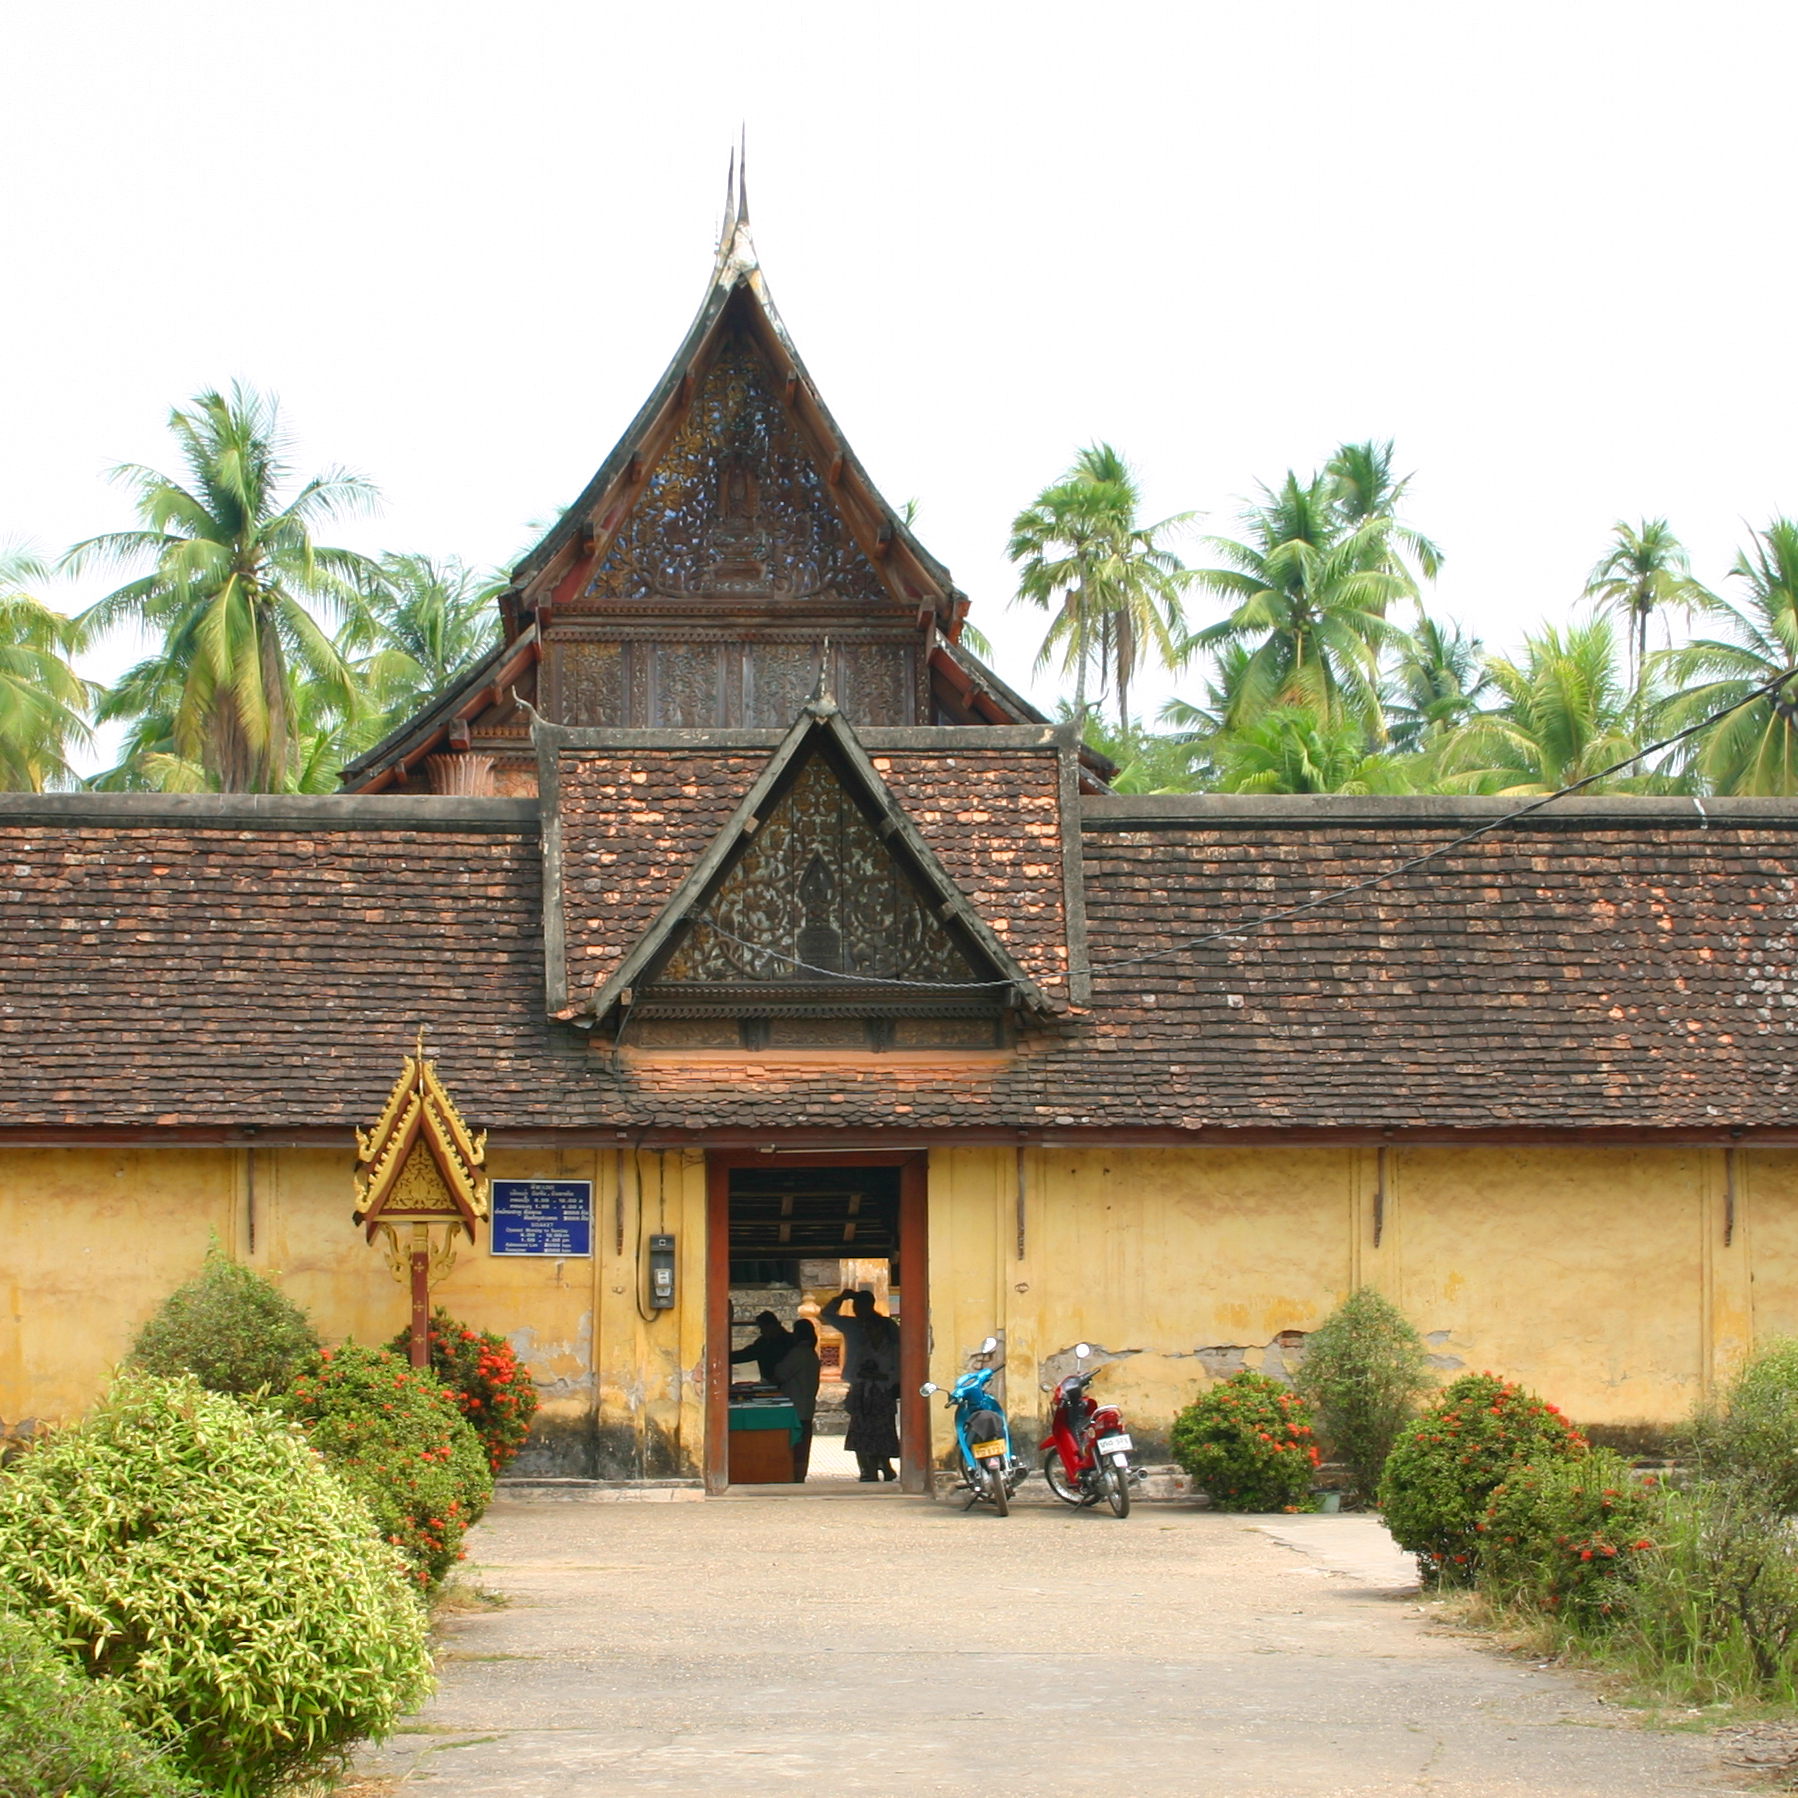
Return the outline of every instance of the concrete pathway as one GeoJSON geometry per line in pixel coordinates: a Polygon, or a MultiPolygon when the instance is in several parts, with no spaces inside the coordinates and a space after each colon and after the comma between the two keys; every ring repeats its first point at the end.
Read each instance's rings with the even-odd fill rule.
{"type": "Polygon", "coordinates": [[[497,1505],[470,1544],[477,1577],[511,1604],[446,1622],[438,1698],[362,1766],[373,1790],[446,1798],[622,1798],[632,1794],[777,1793],[1163,1798],[1607,1798],[1651,1792],[1659,1798],[1733,1790],[1706,1740],[1640,1729],[1568,1677],[1532,1669],[1426,1625],[1403,1586],[1408,1570],[1376,1524],[1359,1518],[1238,1519],[1175,1506],[1142,1506],[1125,1521],[1036,1501],[1004,1520],[954,1504],[843,1489],[813,1497],[750,1497],[683,1505],[497,1505]]]}

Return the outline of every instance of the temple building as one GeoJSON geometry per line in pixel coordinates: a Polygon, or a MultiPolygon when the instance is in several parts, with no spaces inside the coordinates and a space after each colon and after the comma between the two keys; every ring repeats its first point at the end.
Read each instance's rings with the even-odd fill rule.
{"type": "MultiPolygon", "coordinates": [[[[461,1250],[433,1262],[434,1302],[514,1339],[546,1401],[523,1473],[727,1483],[729,1356],[757,1308],[794,1318],[842,1282],[873,1285],[901,1322],[903,1484],[916,1491],[947,1437],[916,1391],[997,1334],[1020,1435],[1078,1339],[1098,1345],[1105,1384],[1149,1453],[1200,1386],[1244,1364],[1277,1370],[1346,1291],[1376,1285],[1426,1333],[1438,1364],[1511,1373],[1618,1439],[1674,1421],[1760,1338],[1798,1331],[1798,983],[1792,975],[1798,806],[1784,801],[1566,800],[1500,829],[1501,800],[1115,795],[1108,765],[1010,689],[960,642],[969,602],[875,487],[822,401],[770,299],[738,195],[701,309],[657,387],[576,503],[514,573],[499,646],[455,688],[348,770],[338,796],[1,795],[0,1428],[73,1416],[211,1240],[278,1279],[330,1336],[382,1341],[406,1322],[406,1295],[352,1218],[360,1129],[402,1117],[411,1070],[426,1136],[361,1139],[365,1166],[453,1139],[461,1250]],[[1445,854],[1341,900],[1262,922],[1437,848],[1445,854]]],[[[437,1176],[422,1162],[390,1188],[429,1207],[437,1176]]]]}

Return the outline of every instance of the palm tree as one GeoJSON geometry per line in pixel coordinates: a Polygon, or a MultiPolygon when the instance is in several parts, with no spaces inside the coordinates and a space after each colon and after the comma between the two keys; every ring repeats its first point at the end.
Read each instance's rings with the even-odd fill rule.
{"type": "MultiPolygon", "coordinates": [[[[1494,658],[1488,665],[1500,702],[1496,709],[1478,714],[1444,739],[1434,759],[1443,790],[1520,796],[1548,793],[1595,773],[1631,754],[1639,744],[1633,728],[1633,695],[1620,676],[1615,637],[1609,617],[1600,615],[1562,630],[1549,626],[1526,640],[1522,661],[1494,658]]],[[[1668,790],[1671,782],[1651,776],[1624,774],[1594,790],[1668,790]]]]}
{"type": "Polygon", "coordinates": [[[1331,793],[1364,794],[1401,794],[1413,791],[1407,760],[1377,751],[1362,723],[1351,715],[1300,704],[1278,704],[1238,728],[1223,732],[1213,743],[1221,791],[1270,794],[1331,793]]]}
{"type": "Polygon", "coordinates": [[[504,577],[472,571],[457,559],[437,560],[422,554],[389,554],[379,559],[377,580],[338,636],[338,648],[347,657],[359,657],[355,665],[370,694],[370,743],[440,694],[498,641],[499,619],[494,599],[505,584],[504,577]]]}
{"type": "Polygon", "coordinates": [[[150,571],[109,594],[84,613],[83,624],[102,631],[128,622],[161,633],[162,691],[179,687],[167,720],[172,753],[203,770],[207,786],[230,791],[280,791],[290,786],[296,757],[293,678],[317,682],[346,713],[359,708],[353,674],[309,605],[331,612],[353,610],[373,578],[373,564],[348,550],[319,547],[312,536],[318,522],[371,503],[374,489],[362,478],[335,469],[314,477],[286,500],[280,492],[289,473],[275,402],[240,384],[227,396],[207,391],[169,418],[186,468],[186,484],[138,464],[121,467],[115,477],[132,490],[141,528],[91,538],[70,550],[64,564],[75,571],[95,562],[127,566],[150,561],[150,571]]]}
{"type": "Polygon", "coordinates": [[[1229,565],[1194,571],[1196,582],[1234,604],[1229,616],[1187,638],[1186,653],[1242,645],[1249,649],[1223,722],[1236,730],[1275,705],[1296,704],[1330,715],[1352,713],[1377,740],[1384,735],[1379,676],[1379,655],[1396,634],[1385,615],[1392,600],[1413,590],[1408,576],[1392,568],[1390,518],[1381,513],[1351,523],[1338,510],[1334,484],[1326,474],[1302,483],[1290,470],[1279,489],[1263,487],[1261,501],[1243,513],[1246,539],[1210,538],[1229,565]]]}
{"type": "Polygon", "coordinates": [[[1096,667],[1106,684],[1115,681],[1120,728],[1130,732],[1129,686],[1145,650],[1171,668],[1177,658],[1185,569],[1159,539],[1188,521],[1186,513],[1146,526],[1139,522],[1140,491],[1133,470],[1109,444],[1083,448],[1071,470],[1014,520],[1007,554],[1020,568],[1017,602],[1034,604],[1055,614],[1038,654],[1037,667],[1044,667],[1060,651],[1063,670],[1074,672],[1074,715],[1085,723],[1088,667],[1096,667]]]}
{"type": "Polygon", "coordinates": [[[1393,551],[1392,571],[1404,574],[1412,583],[1414,595],[1418,583],[1408,563],[1413,560],[1424,579],[1435,580],[1445,558],[1436,543],[1398,519],[1398,508],[1413,476],[1393,477],[1394,440],[1386,439],[1341,444],[1327,463],[1324,471],[1332,485],[1336,508],[1345,523],[1352,526],[1378,518],[1389,522],[1393,551]]]}
{"type": "Polygon", "coordinates": [[[1492,678],[1480,641],[1453,624],[1422,616],[1415,628],[1398,639],[1385,702],[1393,747],[1400,752],[1420,752],[1469,721],[1478,711],[1482,696],[1490,690],[1492,678]]]}
{"type": "Polygon", "coordinates": [[[1738,555],[1729,576],[1743,585],[1740,605],[1709,594],[1697,604],[1722,627],[1718,636],[1693,640],[1654,659],[1674,692],[1657,714],[1662,728],[1679,731],[1729,707],[1740,707],[1684,746],[1681,763],[1707,790],[1722,795],[1790,796],[1798,793],[1798,712],[1789,687],[1743,706],[1746,696],[1798,664],[1798,522],[1778,516],[1738,555]]]}
{"type": "Polygon", "coordinates": [[[31,791],[81,786],[70,755],[92,743],[88,717],[97,689],[75,672],[70,659],[84,646],[86,633],[80,623],[52,609],[27,590],[48,575],[43,563],[23,550],[0,551],[0,788],[31,791]]]}
{"type": "Polygon", "coordinates": [[[1709,597],[1704,588],[1691,577],[1687,552],[1664,519],[1644,519],[1636,526],[1619,519],[1612,529],[1612,547],[1590,573],[1583,594],[1626,621],[1629,632],[1629,678],[1632,689],[1640,689],[1647,660],[1647,638],[1651,614],[1675,606],[1700,607],[1709,597]]]}

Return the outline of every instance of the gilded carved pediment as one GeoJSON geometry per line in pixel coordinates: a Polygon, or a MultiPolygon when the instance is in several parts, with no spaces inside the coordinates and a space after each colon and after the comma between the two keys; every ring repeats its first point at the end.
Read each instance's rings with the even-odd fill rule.
{"type": "Polygon", "coordinates": [[[371,1241],[381,1225],[409,1221],[459,1220],[472,1239],[475,1224],[488,1216],[488,1181],[484,1170],[485,1132],[471,1134],[424,1051],[422,1031],[416,1053],[405,1058],[401,1074],[371,1130],[357,1130],[358,1157],[355,1222],[365,1226],[371,1241]]]}

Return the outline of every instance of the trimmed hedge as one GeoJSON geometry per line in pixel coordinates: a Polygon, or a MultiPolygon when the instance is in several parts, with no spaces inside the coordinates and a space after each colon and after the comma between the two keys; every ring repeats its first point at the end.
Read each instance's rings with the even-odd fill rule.
{"type": "Polygon", "coordinates": [[[370,1510],[380,1535],[405,1556],[417,1587],[427,1592],[439,1584],[460,1557],[463,1535],[485,1510],[493,1488],[485,1449],[448,1392],[429,1372],[415,1369],[395,1353],[351,1343],[321,1352],[296,1375],[280,1409],[304,1427],[309,1442],[370,1510]]]}
{"type": "Polygon", "coordinates": [[[1474,1575],[1479,1543],[1479,1526],[1492,1493],[1517,1460],[1573,1459],[1588,1452],[1585,1440],[1553,1405],[1492,1373],[1466,1375],[1451,1384],[1432,1407],[1404,1429],[1386,1462],[1379,1497],[1387,1526],[1400,1547],[1417,1553],[1423,1577],[1441,1583],[1467,1583],[1474,1575]]]}
{"type": "Polygon", "coordinates": [[[21,1616],[0,1608],[0,1798],[203,1798],[202,1790],[130,1726],[109,1684],[88,1679],[21,1616]]]}
{"type": "Polygon", "coordinates": [[[1295,1393],[1270,1377],[1246,1369],[1206,1391],[1177,1417],[1170,1438],[1174,1458],[1220,1509],[1235,1511],[1293,1511],[1305,1502],[1319,1458],[1308,1408],[1295,1393]]]}
{"type": "Polygon", "coordinates": [[[376,1539],[366,1512],[283,1419],[205,1390],[192,1377],[174,1381],[128,1372],[81,1423],[45,1439],[0,1476],[0,1578],[89,1675],[105,1681],[127,1719],[211,1790],[246,1798],[331,1769],[365,1736],[381,1734],[431,1687],[426,1620],[392,1551],[376,1539]]]}
{"type": "MultiPolygon", "coordinates": [[[[506,1339],[493,1331],[477,1331],[438,1308],[432,1315],[429,1330],[430,1371],[452,1395],[466,1420],[482,1441],[495,1477],[515,1458],[528,1437],[531,1422],[539,1407],[539,1396],[529,1374],[506,1339]]],[[[387,1349],[403,1358],[410,1357],[410,1331],[405,1329],[388,1342],[387,1349]]]]}
{"type": "Polygon", "coordinates": [[[148,1373],[170,1379],[190,1374],[211,1391],[242,1396],[264,1389],[282,1392],[299,1363],[317,1350],[319,1339],[305,1313],[266,1277],[227,1258],[214,1243],[198,1275],[175,1290],[141,1328],[129,1354],[131,1362],[148,1373]]]}
{"type": "Polygon", "coordinates": [[[1540,1609],[1582,1624],[1602,1623],[1618,1614],[1626,1601],[1625,1587],[1639,1556],[1652,1549],[1659,1508],[1655,1493],[1637,1482],[1627,1461],[1608,1449],[1597,1449],[1579,1457],[1515,1461],[1492,1492],[1479,1525],[1478,1575],[1481,1588],[1497,1601],[1540,1609]]]}

